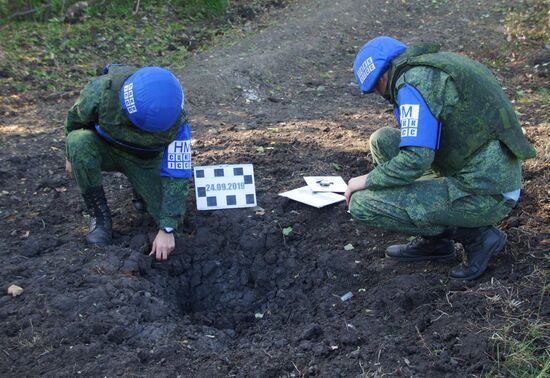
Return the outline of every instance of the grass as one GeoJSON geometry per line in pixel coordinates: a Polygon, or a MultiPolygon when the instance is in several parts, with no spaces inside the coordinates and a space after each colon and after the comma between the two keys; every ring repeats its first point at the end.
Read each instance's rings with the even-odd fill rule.
{"type": "Polygon", "coordinates": [[[516,91],[516,102],[523,104],[527,104],[540,103],[544,107],[550,108],[550,88],[543,87],[539,87],[534,90],[521,90],[516,91]]]}
{"type": "Polygon", "coordinates": [[[507,317],[506,322],[494,331],[490,339],[494,343],[495,349],[496,369],[490,372],[486,377],[511,376],[520,378],[545,377],[550,376],[550,321],[540,316],[543,301],[548,290],[547,273],[541,270],[535,270],[536,282],[542,285],[540,299],[533,312],[534,305],[522,312],[519,305],[506,309],[507,301],[502,301],[504,313],[507,317]]]}
{"type": "MultiPolygon", "coordinates": [[[[83,15],[90,17],[123,17],[130,14],[136,14],[141,11],[148,11],[155,8],[158,2],[151,0],[114,0],[110,1],[98,0],[90,0],[84,5],[76,0],[0,0],[0,24],[12,21],[47,21],[53,18],[74,18],[83,15]]],[[[221,14],[229,7],[229,0],[171,0],[163,2],[174,10],[182,10],[199,17],[208,17],[221,14]]]]}
{"type": "Polygon", "coordinates": [[[500,372],[507,372],[515,377],[546,377],[550,372],[550,351],[548,347],[550,340],[548,333],[550,324],[539,319],[535,320],[524,319],[520,319],[507,325],[497,332],[493,334],[491,338],[495,343],[497,359],[497,367],[500,372]]]}
{"type": "Polygon", "coordinates": [[[81,87],[83,79],[95,75],[98,69],[108,63],[129,63],[137,65],[156,65],[175,68],[181,67],[189,53],[188,48],[190,42],[196,37],[203,45],[217,33],[224,33],[219,30],[186,30],[183,22],[173,19],[173,15],[167,16],[168,22],[162,20],[163,28],[157,27],[163,17],[156,15],[145,20],[133,17],[120,19],[112,18],[101,19],[74,24],[65,23],[54,18],[46,23],[22,22],[11,24],[4,27],[0,36],[0,43],[4,49],[4,55],[0,68],[5,74],[0,79],[0,84],[11,84],[20,83],[19,90],[39,89],[65,91],[81,87]]]}
{"type": "Polygon", "coordinates": [[[87,8],[84,14],[76,21],[61,17],[51,17],[45,22],[11,20],[0,27],[0,96],[24,93],[35,90],[57,93],[79,90],[89,78],[98,74],[103,66],[109,63],[122,63],[140,66],[160,66],[175,69],[182,68],[190,54],[206,49],[220,37],[239,24],[238,10],[229,7],[229,0],[197,0],[164,2],[120,0],[111,2],[98,1],[87,8]],[[141,4],[136,12],[137,3],[141,4]]]}
{"type": "Polygon", "coordinates": [[[505,33],[507,34],[509,40],[524,40],[541,41],[547,43],[550,41],[550,0],[527,0],[522,2],[518,7],[509,11],[504,20],[505,33]]]}
{"type": "MultiPolygon", "coordinates": [[[[486,51],[486,57],[481,61],[492,68],[499,69],[506,66],[508,62],[516,60],[510,49],[517,55],[522,56],[527,51],[533,47],[538,45],[542,48],[546,45],[550,44],[550,0],[523,0],[512,7],[497,6],[491,7],[491,11],[501,14],[504,31],[507,41],[496,49],[486,51]]],[[[547,64],[543,64],[541,69],[546,69],[547,64]]]]}

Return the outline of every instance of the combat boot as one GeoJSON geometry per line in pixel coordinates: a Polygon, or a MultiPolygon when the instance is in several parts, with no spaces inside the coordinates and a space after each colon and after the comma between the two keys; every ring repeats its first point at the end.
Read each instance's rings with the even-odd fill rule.
{"type": "Polygon", "coordinates": [[[466,254],[467,262],[459,265],[452,270],[451,277],[463,280],[472,280],[477,278],[483,274],[487,267],[490,258],[500,252],[506,243],[507,235],[503,232],[492,226],[486,226],[477,228],[457,228],[453,237],[463,245],[466,254]]]}
{"type": "Polygon", "coordinates": [[[451,258],[455,256],[454,244],[452,240],[449,239],[446,233],[434,236],[416,237],[407,244],[395,245],[389,246],[386,250],[386,257],[402,261],[409,262],[433,260],[442,260],[451,258]]]}
{"type": "Polygon", "coordinates": [[[111,213],[106,200],[104,191],[102,187],[98,187],[88,191],[87,193],[83,194],[84,199],[88,212],[90,213],[91,219],[89,227],[89,231],[86,237],[87,242],[92,245],[101,246],[111,245],[112,240],[112,224],[111,213]]]}
{"type": "Polygon", "coordinates": [[[133,195],[132,204],[135,209],[139,212],[146,212],[147,208],[146,207],[146,203],[136,190],[133,190],[133,195]]]}

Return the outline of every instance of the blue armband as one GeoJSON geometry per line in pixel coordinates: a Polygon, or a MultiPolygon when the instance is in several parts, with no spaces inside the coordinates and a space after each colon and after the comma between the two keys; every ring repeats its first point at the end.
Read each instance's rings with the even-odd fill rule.
{"type": "Polygon", "coordinates": [[[184,121],[179,128],[175,140],[165,148],[159,175],[177,178],[188,178],[192,177],[191,160],[191,140],[190,129],[188,123],[184,121]]]}
{"type": "Polygon", "coordinates": [[[397,96],[397,107],[394,111],[401,133],[401,139],[399,147],[415,146],[416,147],[425,147],[433,150],[437,150],[439,146],[440,132],[441,129],[439,121],[434,117],[422,96],[413,86],[407,84],[399,90],[397,96]]]}

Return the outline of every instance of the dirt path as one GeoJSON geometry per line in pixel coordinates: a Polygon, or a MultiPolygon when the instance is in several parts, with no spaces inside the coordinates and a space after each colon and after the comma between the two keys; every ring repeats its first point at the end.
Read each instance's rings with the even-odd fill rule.
{"type": "Polygon", "coordinates": [[[505,43],[505,37],[495,24],[495,10],[504,9],[506,2],[491,2],[490,6],[484,2],[468,1],[459,3],[440,1],[430,3],[419,1],[321,1],[303,1],[269,19],[269,26],[228,47],[221,46],[195,58],[180,75],[188,94],[190,109],[197,117],[206,116],[228,123],[232,121],[231,115],[240,110],[234,121],[250,123],[252,117],[264,118],[268,122],[317,118],[330,112],[333,118],[349,111],[357,112],[357,108],[372,104],[376,99],[357,99],[351,65],[359,47],[372,37],[385,34],[413,43],[424,41],[439,41],[444,49],[476,55],[491,52],[505,43]],[[246,98],[259,97],[247,103],[246,98]]]}
{"type": "MultiPolygon", "coordinates": [[[[367,39],[384,33],[411,43],[436,39],[446,48],[489,62],[508,47],[498,18],[513,1],[408,1],[306,0],[265,16],[250,25],[251,31],[239,40],[221,40],[219,45],[193,58],[179,76],[186,90],[186,100],[194,135],[194,164],[254,163],[259,204],[265,211],[248,210],[197,212],[193,198],[188,199],[188,217],[176,251],[167,263],[154,263],[145,254],[153,226],[150,219],[131,211],[129,183],[121,175],[107,175],[105,185],[114,215],[115,246],[90,250],[82,241],[86,223],[81,214],[83,207],[76,185],[63,174],[62,120],[73,98],[42,104],[33,104],[2,124],[0,220],[2,253],[0,272],[4,288],[14,283],[26,289],[20,297],[0,296],[0,375],[4,377],[37,376],[199,376],[295,376],[478,376],[496,370],[494,336],[511,317],[549,316],[548,300],[541,297],[548,266],[542,252],[548,250],[548,194],[549,164],[547,114],[527,113],[527,132],[542,153],[525,167],[526,186],[519,206],[501,226],[508,230],[510,243],[479,281],[461,285],[448,280],[450,264],[395,264],[383,258],[386,245],[408,237],[374,230],[352,221],[343,204],[317,210],[277,197],[279,191],[301,185],[303,174],[340,174],[346,179],[373,167],[365,147],[370,133],[393,120],[386,104],[374,97],[360,97],[350,68],[356,51],[367,39]],[[280,229],[291,225],[292,233],[284,238],[280,229]],[[341,295],[352,292],[353,298],[342,302],[341,295]],[[343,250],[351,242],[353,251],[343,250]]],[[[498,68],[497,76],[511,89],[532,70],[511,65],[498,68]]]]}

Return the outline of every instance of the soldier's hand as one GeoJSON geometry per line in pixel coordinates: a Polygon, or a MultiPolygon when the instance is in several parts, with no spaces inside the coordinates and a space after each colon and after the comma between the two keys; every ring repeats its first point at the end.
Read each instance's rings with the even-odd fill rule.
{"type": "Polygon", "coordinates": [[[346,199],[346,204],[349,206],[350,197],[353,192],[364,189],[366,186],[367,180],[367,176],[369,175],[363,175],[351,179],[349,180],[347,189],[344,195],[346,199]]]}
{"type": "Polygon", "coordinates": [[[153,242],[151,251],[149,256],[154,256],[157,261],[162,261],[167,260],[169,255],[175,248],[175,238],[173,233],[167,233],[160,229],[153,242]]]}
{"type": "Polygon", "coordinates": [[[66,159],[65,164],[65,169],[68,175],[68,176],[72,178],[73,176],[72,164],[70,163],[68,159],[66,159]]]}

